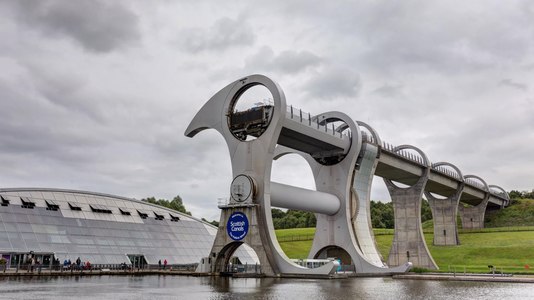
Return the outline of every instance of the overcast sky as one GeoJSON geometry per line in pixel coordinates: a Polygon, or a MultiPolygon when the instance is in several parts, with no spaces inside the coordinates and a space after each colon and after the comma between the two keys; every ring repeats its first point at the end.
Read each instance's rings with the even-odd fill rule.
{"type": "MultiPolygon", "coordinates": [[[[137,198],[152,196],[170,199],[179,194],[194,216],[218,220],[217,198],[228,196],[231,179],[230,159],[223,138],[214,131],[205,131],[190,140],[182,135],[193,116],[212,95],[232,81],[253,73],[265,74],[279,83],[286,95],[287,103],[315,114],[336,109],[373,126],[384,140],[395,145],[410,144],[421,148],[433,162],[446,161],[456,164],[465,174],[477,175],[508,190],[532,190],[534,183],[534,1],[328,1],[191,1],[0,1],[0,187],[48,187],[87,190],[137,198]]],[[[313,188],[313,178],[303,159],[287,157],[274,164],[273,180],[313,188]]],[[[388,201],[389,197],[381,180],[375,180],[372,198],[388,201]]]]}

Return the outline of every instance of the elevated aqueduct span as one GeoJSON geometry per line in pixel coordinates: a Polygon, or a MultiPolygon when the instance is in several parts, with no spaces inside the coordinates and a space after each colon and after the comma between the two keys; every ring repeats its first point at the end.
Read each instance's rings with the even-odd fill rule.
{"type": "Polygon", "coordinates": [[[216,129],[225,139],[231,156],[233,179],[231,186],[229,202],[219,206],[222,210],[220,224],[211,252],[199,269],[204,272],[217,273],[224,271],[234,251],[244,242],[252,247],[258,255],[264,274],[268,276],[293,275],[330,275],[340,266],[337,260],[318,268],[310,269],[297,265],[286,256],[277,242],[271,216],[271,206],[315,212],[317,219],[316,231],[309,258],[339,257],[342,264],[352,264],[356,273],[367,274],[404,272],[413,266],[437,269],[425,242],[421,225],[421,204],[423,193],[428,200],[434,217],[434,245],[455,245],[459,244],[456,220],[459,211],[463,228],[482,228],[486,208],[501,208],[509,204],[509,196],[500,186],[488,184],[479,176],[463,174],[460,169],[448,162],[431,163],[425,153],[417,147],[409,145],[394,146],[382,141],[377,132],[368,124],[353,120],[342,112],[332,111],[313,116],[287,105],[283,91],[276,82],[262,75],[252,75],[231,83],[214,95],[198,112],[184,134],[190,138],[207,128],[216,129]],[[375,243],[370,220],[370,196],[372,179],[375,175],[383,178],[393,202],[395,221],[394,238],[387,263],[383,262],[375,243]],[[309,190],[271,181],[272,161],[291,153],[300,154],[310,164],[317,190],[309,190]],[[236,104],[243,93],[257,85],[265,86],[272,95],[274,104],[266,104],[242,111],[236,111],[236,104]],[[458,203],[470,204],[466,208],[458,203]],[[396,182],[406,186],[400,188],[396,182]]]}

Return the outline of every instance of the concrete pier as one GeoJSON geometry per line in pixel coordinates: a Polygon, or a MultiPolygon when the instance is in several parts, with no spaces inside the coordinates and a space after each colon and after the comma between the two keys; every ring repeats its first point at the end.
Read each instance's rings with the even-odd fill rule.
{"type": "Polygon", "coordinates": [[[460,214],[462,226],[463,229],[480,229],[484,228],[484,218],[487,206],[489,201],[490,195],[490,191],[489,187],[485,181],[481,178],[477,176],[473,175],[467,175],[463,178],[468,179],[473,178],[479,180],[485,186],[486,193],[481,203],[475,206],[466,207],[460,204],[458,208],[460,214]]]}
{"type": "MultiPolygon", "coordinates": [[[[460,245],[458,234],[457,225],[457,215],[459,202],[466,183],[462,181],[459,185],[455,193],[444,199],[436,198],[429,192],[424,191],[432,212],[434,231],[434,237],[433,244],[439,246],[460,245]]],[[[461,171],[455,166],[449,163],[443,162],[433,164],[433,167],[438,167],[444,165],[449,166],[455,170],[459,179],[463,178],[461,171]]]]}
{"type": "Polygon", "coordinates": [[[395,223],[394,240],[389,254],[388,265],[395,266],[408,262],[412,262],[414,267],[420,267],[428,269],[439,269],[431,256],[425,241],[421,224],[421,209],[422,195],[428,180],[428,175],[430,171],[430,166],[425,154],[420,150],[412,146],[406,145],[397,147],[394,151],[398,151],[409,148],[418,151],[425,161],[425,166],[423,174],[415,184],[407,188],[401,188],[397,186],[389,179],[384,179],[393,203],[395,223]]]}
{"type": "Polygon", "coordinates": [[[432,213],[433,218],[434,236],[433,244],[437,246],[443,246],[458,245],[460,244],[458,234],[456,221],[457,217],[458,205],[461,192],[459,192],[452,196],[445,199],[437,199],[430,195],[426,194],[432,213]]]}

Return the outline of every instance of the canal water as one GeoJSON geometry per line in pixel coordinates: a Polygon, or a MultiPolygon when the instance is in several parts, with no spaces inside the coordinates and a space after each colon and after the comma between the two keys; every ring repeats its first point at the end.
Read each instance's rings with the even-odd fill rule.
{"type": "Polygon", "coordinates": [[[330,280],[308,279],[255,279],[251,278],[243,279],[153,275],[151,276],[98,276],[66,277],[0,278],[0,299],[130,299],[282,299],[286,300],[299,299],[311,300],[316,299],[491,299],[534,299],[534,284],[514,283],[460,282],[405,280],[386,278],[355,278],[330,280]]]}

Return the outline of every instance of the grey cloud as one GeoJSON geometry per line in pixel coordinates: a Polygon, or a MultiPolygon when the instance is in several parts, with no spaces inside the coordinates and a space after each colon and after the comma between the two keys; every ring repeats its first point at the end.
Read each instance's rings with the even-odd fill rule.
{"type": "Polygon", "coordinates": [[[383,97],[390,98],[404,98],[405,96],[403,90],[403,85],[398,85],[386,84],[372,91],[371,94],[376,94],[383,97]]]}
{"type": "Polygon", "coordinates": [[[256,37],[250,25],[245,20],[234,20],[227,18],[221,18],[214,23],[210,28],[189,28],[182,30],[181,37],[179,42],[186,51],[193,53],[201,51],[219,51],[238,46],[248,46],[254,44],[256,37]]]}
{"type": "Polygon", "coordinates": [[[328,24],[331,30],[326,30],[335,42],[329,45],[331,53],[339,58],[344,57],[348,59],[348,63],[357,65],[368,72],[397,75],[403,72],[435,72],[448,74],[480,71],[493,68],[497,64],[512,64],[525,58],[530,54],[533,34],[532,7],[521,2],[504,5],[497,9],[491,5],[483,6],[476,2],[462,3],[462,5],[451,5],[446,1],[432,2],[417,0],[406,2],[372,1],[340,1],[328,6],[310,5],[305,1],[292,1],[278,5],[277,9],[286,12],[286,17],[305,23],[328,24]]]}
{"type": "Polygon", "coordinates": [[[276,56],[270,47],[264,46],[257,53],[246,59],[246,65],[245,69],[253,70],[254,73],[263,70],[268,72],[275,71],[287,74],[295,74],[304,71],[309,68],[318,66],[322,63],[322,59],[316,55],[308,51],[302,51],[286,50],[277,55],[276,56]]]}
{"type": "Polygon", "coordinates": [[[510,79],[504,79],[498,83],[502,86],[507,86],[513,88],[524,91],[528,90],[528,86],[526,84],[515,82],[510,79]]]}
{"type": "Polygon", "coordinates": [[[357,97],[362,85],[361,80],[359,75],[351,70],[345,68],[333,67],[328,67],[318,72],[303,85],[308,94],[324,99],[347,98],[353,98],[357,97]]]}
{"type": "MultiPolygon", "coordinates": [[[[0,68],[0,163],[5,171],[0,176],[2,186],[39,186],[83,189],[139,198],[149,196],[170,198],[180,193],[189,209],[199,216],[218,215],[217,198],[227,196],[232,174],[228,150],[222,137],[214,131],[203,132],[193,139],[184,138],[183,132],[196,111],[216,92],[232,81],[252,73],[264,73],[279,83],[284,90],[289,104],[314,114],[335,109],[376,128],[383,140],[395,144],[411,144],[424,150],[432,161],[450,161],[467,173],[478,175],[507,189],[532,188],[533,134],[533,99],[527,99],[520,85],[528,87],[532,81],[532,19],[522,15],[532,13],[532,5],[523,14],[514,4],[467,2],[457,5],[446,2],[415,1],[392,3],[384,1],[339,1],[327,6],[301,1],[271,1],[262,4],[262,13],[248,19],[220,16],[251,15],[259,9],[253,4],[219,7],[215,14],[208,2],[101,2],[59,1],[21,2],[0,0],[0,14],[4,22],[0,29],[0,68]],[[99,48],[85,26],[93,21],[99,29],[102,25],[96,10],[115,6],[140,14],[127,24],[133,25],[133,34],[108,43],[113,55],[87,55],[99,48]],[[124,48],[139,40],[139,25],[151,33],[138,47],[124,48]],[[178,53],[169,47],[169,37],[177,38],[185,51],[178,53]],[[71,47],[65,39],[70,39],[84,47],[71,47]],[[81,14],[82,21],[68,19],[81,14]],[[93,2],[97,9],[86,6],[93,2]]],[[[387,191],[379,177],[374,199],[388,199],[387,191]]],[[[281,170],[279,181],[290,182],[296,173],[281,170]]],[[[105,40],[113,30],[94,37],[105,40]]]]}
{"type": "Polygon", "coordinates": [[[140,38],[138,19],[136,15],[129,9],[117,2],[113,2],[97,0],[66,1],[52,0],[34,1],[28,0],[13,1],[13,8],[18,18],[27,25],[46,34],[50,34],[54,36],[67,37],[81,44],[85,49],[95,52],[109,52],[137,42],[140,38]]]}

